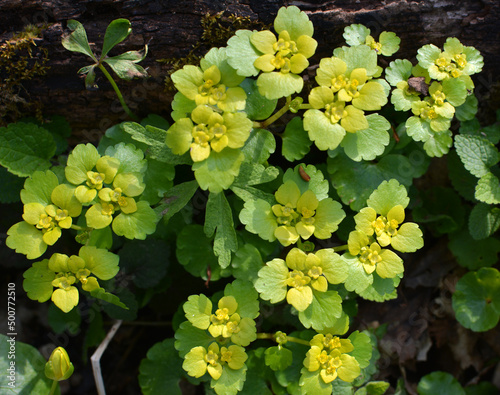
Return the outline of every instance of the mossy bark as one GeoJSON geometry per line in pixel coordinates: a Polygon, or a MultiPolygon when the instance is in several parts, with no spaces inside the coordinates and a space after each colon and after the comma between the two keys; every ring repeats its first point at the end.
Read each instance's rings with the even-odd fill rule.
{"type": "MultiPolygon", "coordinates": [[[[61,46],[61,36],[67,32],[66,23],[68,19],[78,19],[85,27],[91,44],[97,52],[101,47],[105,29],[110,21],[119,17],[130,19],[133,29],[131,37],[112,51],[112,55],[128,50],[139,49],[149,42],[149,54],[141,64],[148,69],[151,79],[130,81],[117,81],[130,108],[141,117],[153,112],[168,117],[170,112],[169,104],[174,92],[165,89],[165,79],[171,66],[158,60],[186,57],[195,46],[194,55],[202,55],[212,46],[223,46],[225,42],[217,42],[217,32],[205,32],[201,23],[207,13],[213,15],[224,11],[222,21],[226,29],[233,22],[225,18],[231,14],[249,18],[249,27],[254,29],[256,20],[270,26],[280,6],[296,4],[308,14],[315,27],[314,37],[319,42],[318,51],[311,63],[331,54],[333,49],[344,44],[342,34],[344,27],[352,23],[363,23],[376,35],[385,30],[396,32],[402,41],[397,57],[414,60],[418,48],[429,43],[441,46],[447,37],[455,36],[464,44],[476,47],[485,56],[485,67],[481,74],[475,76],[476,92],[486,120],[490,121],[494,109],[500,107],[500,79],[497,66],[500,61],[500,37],[497,32],[500,21],[500,4],[494,0],[394,0],[378,1],[372,0],[304,1],[228,0],[224,1],[202,0],[173,1],[169,0],[83,0],[76,2],[57,0],[41,2],[37,0],[0,0],[0,44],[28,24],[44,25],[43,36],[38,44],[48,51],[50,69],[45,76],[24,84],[28,100],[41,101],[44,115],[58,114],[66,117],[72,125],[77,143],[83,140],[95,142],[108,127],[127,118],[111,86],[99,71],[97,80],[100,90],[86,92],[82,78],[77,75],[78,70],[90,62],[85,56],[68,52],[61,46]]],[[[315,72],[311,69],[309,78],[313,78],[315,72]]]]}

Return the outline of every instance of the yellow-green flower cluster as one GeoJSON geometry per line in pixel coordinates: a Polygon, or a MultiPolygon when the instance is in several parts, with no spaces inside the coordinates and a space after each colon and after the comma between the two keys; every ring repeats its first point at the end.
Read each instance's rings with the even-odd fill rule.
{"type": "Polygon", "coordinates": [[[379,110],[387,103],[387,94],[382,83],[375,81],[371,81],[379,72],[377,65],[377,55],[368,47],[363,45],[347,48],[337,56],[321,59],[317,73],[316,80],[319,86],[312,89],[309,95],[309,103],[312,108],[304,113],[304,127],[308,132],[310,137],[321,150],[334,149],[340,144],[346,132],[351,133],[367,129],[369,124],[364,112],[379,110]],[[352,62],[353,58],[365,60],[361,64],[352,62]]]}
{"type": "Polygon", "coordinates": [[[417,57],[420,65],[425,69],[427,69],[431,78],[439,81],[451,78],[458,78],[465,76],[466,81],[471,79],[468,76],[482,71],[483,62],[483,58],[477,50],[473,47],[465,46],[456,38],[448,38],[445,43],[442,51],[433,44],[426,45],[419,49],[417,57]]]}
{"type": "Polygon", "coordinates": [[[234,370],[238,370],[243,368],[248,357],[243,347],[237,345],[221,346],[216,342],[212,342],[207,348],[200,346],[194,347],[185,357],[182,367],[190,376],[198,378],[203,376],[207,371],[213,380],[218,380],[221,376],[225,367],[234,370]]]}
{"type": "Polygon", "coordinates": [[[259,272],[259,278],[255,284],[255,288],[260,292],[263,299],[276,303],[286,298],[287,302],[300,312],[306,310],[313,301],[313,292],[327,292],[329,284],[339,284],[348,276],[342,271],[344,267],[341,258],[331,249],[323,249],[313,253],[306,253],[298,248],[292,248],[285,259],[276,258],[266,264],[259,272]]]}
{"type": "Polygon", "coordinates": [[[32,267],[25,272],[23,286],[27,293],[29,298],[41,302],[45,302],[50,298],[56,306],[66,313],[72,310],[79,303],[79,292],[75,285],[80,283],[84,291],[91,292],[100,288],[97,278],[104,280],[108,280],[114,277],[118,271],[118,256],[106,250],[88,246],[80,248],[79,255],[68,256],[60,253],[55,253],[48,259],[34,263],[32,267]]]}
{"type": "Polygon", "coordinates": [[[351,382],[360,375],[360,367],[358,361],[348,353],[355,350],[350,340],[346,339],[342,339],[329,333],[324,335],[320,334],[314,336],[310,343],[311,347],[307,353],[303,365],[310,372],[318,372],[321,379],[326,385],[338,378],[346,382],[351,382]]]}
{"type": "Polygon", "coordinates": [[[7,246],[14,249],[18,252],[24,254],[30,259],[38,258],[46,251],[47,247],[55,244],[62,234],[62,229],[68,229],[72,227],[74,218],[80,215],[82,210],[82,205],[75,196],[75,188],[66,184],[60,184],[56,175],[48,169],[46,172],[36,172],[26,180],[24,188],[21,192],[21,199],[24,204],[23,222],[16,223],[7,231],[8,237],[6,241],[7,246]]]}
{"type": "Polygon", "coordinates": [[[245,77],[238,76],[234,70],[228,64],[224,48],[213,48],[201,62],[201,67],[188,65],[172,74],[172,80],[179,93],[173,107],[179,107],[178,102],[182,100],[181,110],[174,112],[173,116],[176,121],[167,132],[166,144],[174,154],[181,155],[189,151],[191,158],[194,162],[200,162],[206,160],[212,151],[219,153],[226,148],[238,149],[242,147],[248,138],[253,124],[242,111],[246,104],[246,93],[239,85],[245,77]]]}
{"type": "Polygon", "coordinates": [[[302,12],[295,6],[280,9],[274,24],[274,28],[278,36],[268,30],[253,33],[250,37],[250,42],[260,55],[254,62],[254,67],[262,72],[257,79],[257,84],[260,93],[269,99],[275,99],[300,92],[303,86],[303,80],[298,74],[302,73],[309,65],[308,58],[314,55],[318,43],[312,38],[313,32],[313,27],[306,14],[302,12]]]}

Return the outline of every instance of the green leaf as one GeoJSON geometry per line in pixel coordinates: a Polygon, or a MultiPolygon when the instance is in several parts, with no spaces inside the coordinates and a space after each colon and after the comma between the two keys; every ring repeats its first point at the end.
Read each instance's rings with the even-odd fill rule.
{"type": "Polygon", "coordinates": [[[345,27],[344,30],[343,36],[349,46],[364,45],[366,41],[366,37],[370,34],[370,30],[363,25],[359,24],[352,24],[345,27]]]}
{"type": "Polygon", "coordinates": [[[465,395],[465,391],[460,384],[451,374],[444,372],[439,371],[435,371],[425,376],[419,381],[417,389],[419,395],[433,395],[437,394],[446,395],[465,395]]]}
{"type": "Polygon", "coordinates": [[[456,258],[460,265],[469,269],[470,270],[477,270],[483,267],[488,267],[494,265],[498,260],[498,254],[500,251],[500,240],[490,237],[480,240],[474,240],[466,228],[460,232],[449,235],[450,240],[448,244],[450,250],[456,258]]]}
{"type": "Polygon", "coordinates": [[[385,76],[387,81],[390,85],[395,86],[401,81],[406,81],[410,78],[412,70],[412,64],[409,60],[405,59],[397,59],[390,62],[389,66],[385,70],[385,76]]]}
{"type": "Polygon", "coordinates": [[[274,137],[269,131],[262,129],[253,129],[243,148],[241,149],[244,154],[246,162],[262,164],[266,162],[271,154],[275,152],[276,146],[276,142],[274,137]]]}
{"type": "Polygon", "coordinates": [[[227,296],[231,295],[234,296],[238,304],[237,313],[242,317],[247,317],[253,319],[257,318],[259,314],[259,307],[258,294],[251,282],[237,279],[225,286],[224,295],[227,296]]]}
{"type": "MultiPolygon", "coordinates": [[[[98,288],[90,292],[90,295],[95,298],[101,300],[118,307],[122,309],[129,310],[129,307],[122,302],[121,302],[119,297],[113,294],[109,293],[103,288],[98,288]]],[[[109,306],[105,306],[105,309],[110,307],[109,306]]],[[[111,315],[111,314],[107,309],[106,311],[111,315]]],[[[132,320],[135,318],[131,318],[132,320]]]]}
{"type": "Polygon", "coordinates": [[[476,177],[466,170],[458,155],[455,150],[451,150],[448,154],[446,158],[449,177],[452,184],[455,190],[464,198],[470,201],[475,202],[475,188],[478,181],[476,177]]]}
{"type": "MultiPolygon", "coordinates": [[[[46,360],[35,347],[17,340],[16,338],[13,343],[10,337],[0,334],[0,352],[2,356],[0,360],[0,367],[3,373],[0,379],[0,386],[5,394],[26,394],[39,395],[51,393],[50,392],[53,381],[49,379],[45,376],[45,368],[46,360]],[[9,353],[13,346],[15,349],[15,354],[9,353]],[[15,355],[15,359],[10,359],[8,355],[15,355]]],[[[57,395],[61,394],[57,385],[55,393],[57,395]]]]}
{"type": "Polygon", "coordinates": [[[255,60],[261,55],[250,42],[250,37],[256,31],[244,30],[238,30],[233,37],[230,38],[227,43],[227,49],[228,63],[236,70],[239,75],[248,77],[257,75],[259,71],[254,65],[255,60]]]}
{"type": "Polygon", "coordinates": [[[242,187],[246,187],[271,182],[279,176],[279,171],[276,167],[270,166],[264,167],[263,165],[253,162],[246,162],[246,161],[242,163],[239,174],[236,178],[232,186],[233,187],[237,186],[242,187]]]}
{"type": "Polygon", "coordinates": [[[455,292],[452,297],[452,305],[456,315],[457,320],[465,327],[474,331],[479,332],[486,331],[495,327],[499,321],[500,315],[500,272],[494,268],[482,268],[476,272],[470,272],[463,276],[457,283],[455,292]]]}
{"type": "Polygon", "coordinates": [[[265,361],[266,365],[270,367],[272,370],[276,371],[283,370],[290,366],[293,360],[293,356],[291,351],[285,347],[279,346],[274,346],[266,349],[265,354],[265,361]]]}
{"type": "Polygon", "coordinates": [[[185,303],[184,302],[183,308],[186,317],[191,324],[195,327],[204,330],[208,328],[210,324],[210,318],[212,314],[212,309],[213,305],[209,298],[202,294],[198,295],[190,295],[185,303]]]}
{"type": "Polygon", "coordinates": [[[301,369],[301,374],[299,383],[302,390],[304,394],[327,395],[332,395],[332,383],[326,384],[323,380],[320,375],[320,371],[310,372],[305,368],[301,369]]]}
{"type": "Polygon", "coordinates": [[[479,178],[488,173],[489,173],[489,168],[499,162],[499,153],[497,148],[490,142],[488,140],[478,136],[468,135],[457,135],[455,138],[455,147],[460,158],[464,164],[465,168],[474,175],[479,178]]]}
{"type": "Polygon", "coordinates": [[[5,168],[0,166],[0,184],[2,187],[0,190],[0,203],[12,203],[20,201],[20,192],[23,187],[24,183],[24,179],[14,175],[5,168]]]}
{"type": "Polygon", "coordinates": [[[299,93],[302,89],[304,84],[304,80],[301,76],[291,73],[269,72],[260,74],[257,80],[257,84],[260,93],[268,99],[272,100],[290,96],[295,93],[299,93]]]}
{"type": "Polygon", "coordinates": [[[331,122],[325,115],[323,112],[317,109],[309,109],[304,114],[304,127],[308,132],[309,139],[314,142],[317,147],[321,150],[336,149],[346,134],[346,130],[337,123],[333,124],[331,122]]]}
{"type": "Polygon", "coordinates": [[[413,166],[411,161],[403,155],[390,154],[381,158],[377,163],[355,162],[343,155],[338,155],[334,158],[328,158],[328,171],[331,175],[331,181],[343,203],[350,206],[353,210],[358,211],[365,206],[367,200],[372,192],[385,180],[395,179],[400,183],[406,186],[411,186],[413,178],[419,176],[417,167],[413,166]]]}
{"type": "Polygon", "coordinates": [[[295,117],[289,121],[282,136],[282,154],[287,160],[291,162],[302,159],[309,151],[312,143],[308,136],[308,133],[304,130],[302,118],[300,117],[295,117]]]}
{"type": "Polygon", "coordinates": [[[122,59],[118,57],[105,58],[104,62],[110,66],[113,71],[117,74],[119,78],[126,80],[131,80],[134,78],[140,78],[145,77],[148,75],[146,70],[141,66],[137,64],[133,61],[122,59]]]}
{"type": "Polygon", "coordinates": [[[215,231],[215,237],[213,247],[214,254],[218,257],[219,264],[223,270],[231,264],[231,252],[235,252],[238,248],[238,244],[234,227],[231,208],[223,192],[220,193],[210,193],[207,203],[205,217],[204,231],[207,237],[212,237],[215,231]]]}
{"type": "Polygon", "coordinates": [[[366,333],[355,331],[348,337],[354,347],[353,351],[348,353],[355,358],[359,364],[361,369],[363,369],[369,366],[372,355],[372,345],[369,337],[366,333]]]}
{"type": "Polygon", "coordinates": [[[379,302],[383,302],[387,300],[395,299],[397,297],[397,293],[396,289],[399,284],[400,280],[397,276],[393,278],[382,278],[375,272],[372,274],[373,278],[373,283],[360,293],[359,294],[362,298],[373,301],[379,302]]]}
{"type": "Polygon", "coordinates": [[[104,59],[110,50],[116,45],[126,39],[131,32],[132,31],[130,22],[126,19],[121,18],[112,21],[108,26],[106,30],[104,38],[102,51],[101,55],[101,59],[104,59]]]}
{"type": "Polygon", "coordinates": [[[258,277],[259,277],[255,283],[255,289],[260,293],[260,297],[264,300],[268,300],[272,303],[278,303],[285,299],[287,291],[287,285],[286,281],[289,275],[289,270],[285,262],[281,259],[274,259],[268,263],[258,271],[258,277]]]}
{"type": "Polygon", "coordinates": [[[227,148],[219,153],[212,151],[209,157],[204,161],[194,163],[192,167],[194,171],[196,179],[201,189],[216,193],[229,188],[233,182],[235,178],[239,173],[239,169],[244,157],[240,150],[227,148]]]}
{"type": "Polygon", "coordinates": [[[75,20],[69,20],[67,23],[68,28],[73,31],[69,36],[63,37],[62,41],[62,45],[68,50],[74,52],[79,52],[84,54],[92,58],[96,62],[98,61],[90,48],[87,37],[85,29],[81,23],[75,20]]]}
{"type": "Polygon", "coordinates": [[[118,253],[120,260],[120,267],[128,275],[132,276],[134,284],[139,288],[152,288],[159,284],[164,277],[170,264],[170,246],[165,240],[149,238],[144,241],[134,240],[126,243],[118,253]]]}
{"type": "Polygon", "coordinates": [[[134,172],[143,173],[147,170],[147,162],[144,158],[144,154],[142,150],[138,148],[131,144],[120,143],[118,144],[107,148],[105,154],[114,157],[120,161],[120,165],[117,173],[130,173],[134,172]]]}
{"type": "Polygon", "coordinates": [[[260,251],[252,244],[244,244],[241,248],[237,250],[231,263],[233,275],[236,279],[240,279],[250,281],[254,284],[257,279],[259,270],[264,265],[260,251]]]}
{"type": "Polygon", "coordinates": [[[235,370],[231,369],[226,366],[224,366],[222,374],[218,380],[211,379],[211,386],[217,394],[231,395],[235,395],[242,389],[246,378],[246,372],[247,368],[245,364],[241,369],[235,370]]]}
{"type": "Polygon", "coordinates": [[[479,180],[475,190],[475,198],[478,200],[488,204],[500,204],[500,182],[498,178],[494,174],[490,172],[482,176],[479,180]]]}
{"type": "Polygon", "coordinates": [[[208,331],[199,329],[195,327],[188,321],[185,321],[180,324],[179,328],[175,332],[175,347],[179,352],[180,357],[184,358],[187,353],[194,347],[201,346],[207,349],[210,344],[214,342],[214,338],[210,335],[208,331]]]}
{"type": "Polygon", "coordinates": [[[375,210],[379,214],[386,216],[389,211],[395,206],[400,205],[405,209],[408,205],[410,200],[408,197],[406,189],[403,185],[400,185],[398,181],[392,178],[391,180],[382,182],[371,194],[367,201],[367,205],[375,210]]]}
{"type": "Polygon", "coordinates": [[[218,261],[213,252],[213,248],[209,239],[208,240],[201,225],[187,225],[179,232],[176,243],[177,247],[176,254],[177,258],[187,271],[194,276],[200,277],[207,281],[208,277],[208,270],[211,274],[211,281],[216,281],[222,276],[227,276],[226,271],[221,271],[218,261]]]}
{"type": "Polygon", "coordinates": [[[373,381],[366,384],[366,385],[355,392],[355,395],[382,395],[386,392],[390,385],[388,382],[380,381],[373,381]]]}
{"type": "Polygon", "coordinates": [[[500,226],[500,209],[496,207],[492,207],[483,203],[479,203],[472,210],[469,219],[469,223],[468,225],[470,233],[475,240],[480,240],[490,236],[498,230],[500,226]]]}
{"type": "Polygon", "coordinates": [[[424,142],[424,149],[429,156],[434,157],[441,157],[449,152],[449,148],[453,145],[452,133],[448,130],[443,132],[437,133],[433,133],[431,137],[424,142]]]}
{"type": "Polygon", "coordinates": [[[194,181],[188,181],[170,188],[159,205],[154,209],[157,215],[167,221],[175,214],[187,205],[197,190],[198,186],[197,182],[193,180],[194,181]]]}
{"type": "Polygon", "coordinates": [[[301,164],[292,169],[288,168],[283,177],[283,183],[292,180],[299,188],[301,195],[308,190],[310,190],[314,192],[318,200],[320,201],[328,197],[328,193],[329,187],[328,180],[325,180],[322,172],[313,165],[307,165],[301,164]],[[300,171],[301,166],[304,173],[305,172],[310,179],[307,182],[303,177],[300,171]]]}
{"type": "Polygon", "coordinates": [[[51,133],[44,128],[31,123],[18,122],[9,124],[6,128],[0,128],[0,165],[4,166],[12,173],[18,176],[23,177],[29,176],[38,170],[45,170],[51,167],[50,160],[56,152],[56,144],[51,133]]]}
{"type": "Polygon", "coordinates": [[[55,273],[48,269],[48,260],[46,259],[42,261],[33,263],[32,267],[25,271],[23,275],[24,279],[23,283],[23,287],[26,292],[28,297],[33,300],[36,300],[41,303],[45,302],[51,298],[53,292],[53,288],[52,282],[55,278],[55,273]]]}
{"type": "Polygon", "coordinates": [[[472,120],[476,114],[478,110],[478,100],[474,94],[468,96],[463,104],[455,108],[455,117],[461,122],[465,121],[472,120]]]}
{"type": "Polygon", "coordinates": [[[319,292],[313,289],[313,300],[307,309],[302,312],[299,312],[299,319],[306,328],[312,328],[318,331],[331,327],[335,324],[337,318],[341,317],[342,309],[342,299],[337,291],[333,291],[319,292]]]}
{"type": "Polygon", "coordinates": [[[314,30],[313,25],[306,13],[301,10],[297,6],[281,7],[274,21],[274,29],[278,34],[285,30],[289,33],[291,40],[296,41],[300,36],[305,35],[312,37],[314,30]]]}
{"type": "Polygon", "coordinates": [[[369,126],[367,129],[361,130],[354,133],[347,133],[341,143],[341,145],[344,149],[347,156],[355,161],[359,161],[363,160],[367,161],[372,160],[383,153],[390,140],[389,133],[387,132],[390,128],[390,124],[384,117],[377,114],[371,114],[366,116],[369,126]]]}
{"type": "Polygon", "coordinates": [[[358,257],[350,255],[349,253],[342,254],[342,258],[348,265],[349,273],[347,278],[344,284],[345,288],[350,292],[355,292],[360,294],[368,288],[373,282],[373,275],[367,274],[363,267],[362,263],[359,261],[358,257]]]}
{"type": "Polygon", "coordinates": [[[126,122],[121,124],[124,131],[131,135],[132,139],[145,144],[149,146],[148,151],[148,156],[159,161],[174,165],[179,164],[191,164],[192,162],[189,156],[189,153],[180,156],[172,153],[171,149],[166,146],[165,142],[167,134],[165,130],[152,125],[143,126],[133,122],[126,122]]]}
{"type": "Polygon", "coordinates": [[[144,395],[154,395],[165,391],[172,395],[183,395],[179,385],[183,374],[182,365],[182,361],[174,347],[174,338],[169,338],[152,346],[147,353],[146,358],[142,359],[139,368],[139,375],[138,379],[141,390],[144,395]]]}
{"type": "Polygon", "coordinates": [[[277,99],[270,100],[260,94],[255,80],[247,78],[239,85],[245,90],[247,97],[245,111],[249,119],[256,120],[264,120],[272,115],[276,107],[277,103],[277,99]]]}
{"type": "Polygon", "coordinates": [[[35,226],[31,225],[24,221],[15,224],[8,229],[7,234],[6,244],[9,248],[14,249],[18,253],[25,254],[28,259],[35,259],[43,255],[47,248],[47,244],[43,240],[43,234],[35,226]]]}
{"type": "Polygon", "coordinates": [[[137,204],[137,211],[130,214],[121,213],[113,220],[112,227],[113,231],[119,236],[123,236],[129,239],[139,239],[144,240],[148,234],[149,235],[155,232],[156,228],[157,216],[155,212],[150,206],[148,202],[140,201],[137,204]]]}
{"type": "Polygon", "coordinates": [[[81,315],[79,309],[72,309],[69,313],[65,313],[53,304],[50,304],[48,311],[47,316],[51,329],[57,334],[61,334],[66,331],[70,334],[74,336],[78,335],[80,333],[81,315]]]}
{"type": "Polygon", "coordinates": [[[159,202],[162,197],[164,198],[167,192],[171,190],[175,173],[175,169],[173,165],[162,162],[152,159],[148,159],[148,167],[143,180],[146,186],[140,198],[142,200],[144,200],[153,205],[159,202]]]}

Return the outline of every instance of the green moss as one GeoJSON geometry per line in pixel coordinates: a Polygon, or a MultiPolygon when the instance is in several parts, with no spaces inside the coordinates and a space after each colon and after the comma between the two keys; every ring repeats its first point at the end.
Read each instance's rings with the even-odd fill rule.
{"type": "Polygon", "coordinates": [[[25,115],[35,113],[39,118],[41,115],[41,107],[39,103],[35,103],[29,102],[26,92],[22,86],[23,82],[30,80],[36,77],[44,75],[49,68],[46,64],[48,60],[48,51],[44,48],[37,47],[36,40],[40,37],[41,29],[33,25],[29,25],[21,32],[15,33],[11,39],[0,45],[0,126],[13,122],[25,115]]]}

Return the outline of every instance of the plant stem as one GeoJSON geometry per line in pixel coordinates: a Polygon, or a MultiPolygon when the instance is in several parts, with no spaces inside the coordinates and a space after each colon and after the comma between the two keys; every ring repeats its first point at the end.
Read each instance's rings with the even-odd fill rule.
{"type": "Polygon", "coordinates": [[[72,224],[71,227],[71,229],[78,230],[83,230],[84,228],[80,226],[72,224]]]}
{"type": "Polygon", "coordinates": [[[55,380],[54,379],[50,390],[49,395],[51,395],[55,394],[55,391],[57,387],[57,383],[59,383],[55,380]]]}
{"type": "Polygon", "coordinates": [[[288,97],[286,99],[286,104],[280,109],[275,113],[267,119],[261,122],[255,122],[254,125],[255,126],[257,123],[259,128],[265,128],[276,121],[277,120],[288,111],[290,107],[291,99],[292,98],[288,97]]]}
{"type": "MultiPolygon", "coordinates": [[[[294,337],[288,336],[286,336],[287,341],[291,341],[292,342],[309,346],[310,345],[309,341],[302,339],[294,337]]],[[[268,333],[257,333],[257,339],[262,339],[276,341],[275,336],[274,334],[268,333]]]]}
{"type": "Polygon", "coordinates": [[[121,92],[112,77],[106,69],[101,63],[98,63],[98,67],[103,73],[111,84],[117,95],[122,107],[127,114],[133,119],[135,120],[139,120],[139,118],[130,110],[125,102],[125,101],[121,92]]]}
{"type": "Polygon", "coordinates": [[[307,103],[304,103],[300,105],[299,109],[302,110],[312,109],[313,108],[311,104],[307,103]]]}
{"type": "Polygon", "coordinates": [[[343,251],[348,249],[348,245],[346,244],[347,245],[338,246],[333,248],[334,251],[336,252],[343,251]]]}

